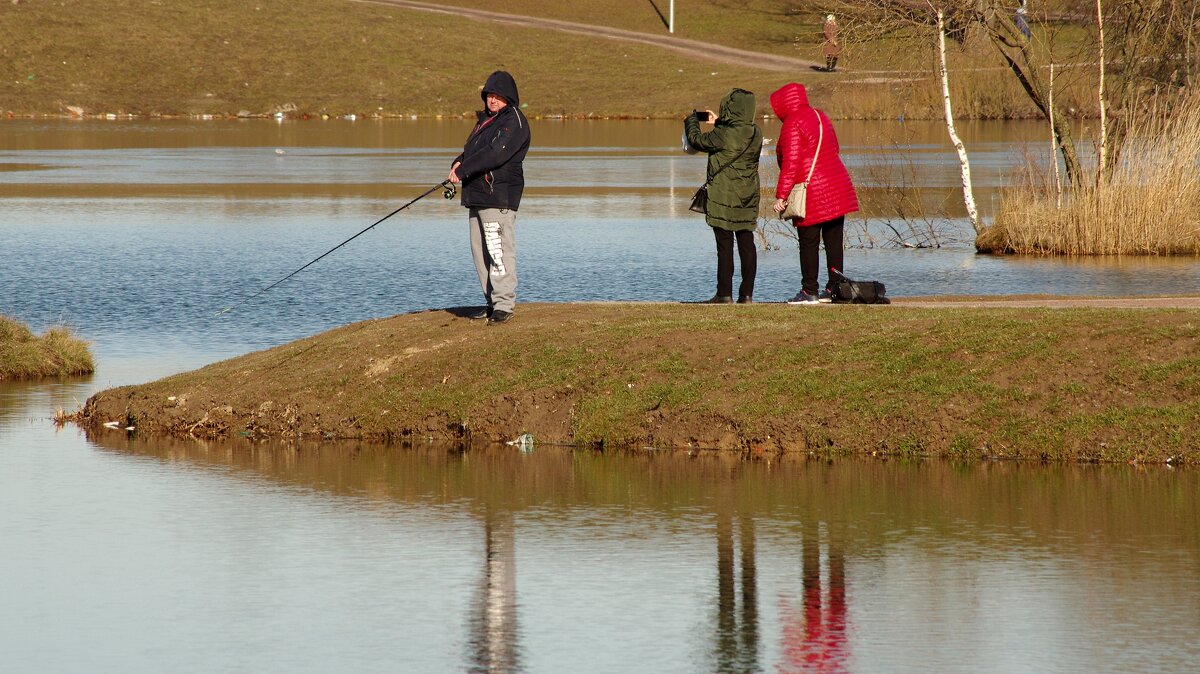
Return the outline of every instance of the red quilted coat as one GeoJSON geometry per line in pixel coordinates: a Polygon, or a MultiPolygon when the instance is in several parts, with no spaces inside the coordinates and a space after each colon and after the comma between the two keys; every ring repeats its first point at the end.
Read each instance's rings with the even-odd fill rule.
{"type": "Polygon", "coordinates": [[[773,111],[783,122],[776,150],[780,171],[775,198],[786,199],[794,185],[806,179],[818,144],[819,129],[823,126],[823,136],[817,161],[807,192],[805,218],[792,220],[795,226],[805,226],[819,224],[858,210],[857,196],[849,174],[839,156],[839,145],[832,125],[825,113],[810,106],[803,85],[790,82],[771,94],[770,101],[773,111]]]}

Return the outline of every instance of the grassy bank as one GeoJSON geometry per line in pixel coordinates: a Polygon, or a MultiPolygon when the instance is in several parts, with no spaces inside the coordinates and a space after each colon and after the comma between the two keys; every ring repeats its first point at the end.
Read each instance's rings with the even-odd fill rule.
{"type": "MultiPolygon", "coordinates": [[[[930,56],[908,42],[885,39],[849,48],[842,64],[851,71],[834,73],[786,72],[755,67],[754,62],[721,63],[661,48],[600,37],[505,25],[378,4],[335,0],[199,0],[191,4],[132,0],[28,0],[0,6],[6,39],[0,47],[0,111],[15,115],[40,114],[228,115],[253,114],[462,115],[479,106],[477,89],[489,70],[501,67],[515,72],[529,116],[677,117],[699,105],[711,105],[735,85],[761,93],[760,110],[768,112],[766,94],[791,79],[811,86],[813,100],[838,118],[938,118],[942,111],[930,56]],[[498,32],[505,47],[496,49],[498,32]]],[[[797,14],[780,1],[754,0],[741,11],[707,3],[679,3],[676,36],[780,55],[819,61],[817,15],[797,14]]],[[[991,57],[968,51],[952,55],[963,76],[951,78],[961,117],[999,118],[1037,116],[1014,81],[991,57]]],[[[617,0],[568,4],[526,0],[499,7],[471,0],[456,0],[462,6],[602,25],[665,36],[662,20],[650,2],[631,7],[617,0]]],[[[1082,110],[1090,97],[1080,95],[1082,110]]]]}
{"type": "Polygon", "coordinates": [[[767,452],[789,451],[1195,463],[1200,457],[1200,359],[1195,352],[1200,326],[1195,310],[949,308],[755,305],[723,307],[664,304],[523,304],[514,323],[492,329],[445,311],[431,311],[360,323],[141,386],[107,390],[90,399],[77,420],[94,429],[114,420],[144,433],[202,437],[426,439],[510,440],[528,431],[541,441],[610,446],[704,447],[767,452]]]}
{"type": "Polygon", "coordinates": [[[91,374],[94,370],[93,360],[87,343],[73,336],[69,329],[61,327],[51,328],[40,337],[36,336],[24,325],[12,319],[0,315],[0,381],[6,381],[91,374]]]}

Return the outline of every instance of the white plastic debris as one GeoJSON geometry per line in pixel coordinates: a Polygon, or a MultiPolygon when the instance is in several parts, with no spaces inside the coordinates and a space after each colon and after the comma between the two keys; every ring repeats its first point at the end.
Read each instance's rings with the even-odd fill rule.
{"type": "Polygon", "coordinates": [[[523,452],[529,452],[533,451],[535,442],[534,436],[529,433],[525,433],[514,440],[506,442],[506,445],[515,446],[523,452]]]}

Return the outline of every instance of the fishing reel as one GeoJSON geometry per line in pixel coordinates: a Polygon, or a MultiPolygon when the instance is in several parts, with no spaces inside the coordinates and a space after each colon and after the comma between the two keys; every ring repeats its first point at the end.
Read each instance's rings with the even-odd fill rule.
{"type": "Polygon", "coordinates": [[[443,193],[443,197],[448,200],[454,198],[457,193],[457,189],[454,183],[447,181],[445,189],[443,193]]]}

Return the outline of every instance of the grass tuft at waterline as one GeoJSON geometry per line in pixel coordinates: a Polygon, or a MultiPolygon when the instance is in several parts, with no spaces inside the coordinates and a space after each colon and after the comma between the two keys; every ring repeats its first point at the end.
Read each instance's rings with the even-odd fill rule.
{"type": "Polygon", "coordinates": [[[22,380],[49,377],[62,377],[94,373],[93,360],[87,342],[76,338],[67,327],[54,327],[49,329],[40,337],[34,335],[28,327],[13,319],[0,316],[0,381],[22,380]]]}
{"type": "Polygon", "coordinates": [[[740,451],[1027,458],[1044,460],[1196,463],[1200,458],[1200,312],[1178,309],[906,307],[902,302],[889,306],[692,305],[635,303],[524,304],[504,327],[490,327],[441,309],[366,321],[143,385],[111,389],[92,396],[75,420],[95,433],[133,426],[137,433],[198,437],[507,441],[529,432],[540,442],[616,447],[711,448],[740,451]]]}

